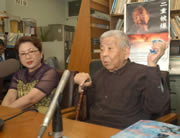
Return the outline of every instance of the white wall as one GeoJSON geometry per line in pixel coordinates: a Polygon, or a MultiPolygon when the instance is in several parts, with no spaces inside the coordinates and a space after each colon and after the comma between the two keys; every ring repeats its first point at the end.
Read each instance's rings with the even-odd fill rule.
{"type": "Polygon", "coordinates": [[[14,0],[6,0],[6,8],[7,12],[8,12],[14,15],[20,16],[22,18],[33,18],[37,20],[37,26],[46,26],[49,24],[64,24],[65,20],[65,1],[63,0],[27,0],[28,2],[28,7],[17,5],[16,5],[14,0]]]}
{"type": "Polygon", "coordinates": [[[5,11],[6,9],[6,2],[5,1],[7,0],[0,0],[0,11],[5,11]]]}
{"type": "Polygon", "coordinates": [[[57,58],[59,63],[59,67],[60,69],[64,69],[65,65],[64,67],[64,46],[62,40],[61,42],[59,41],[56,41],[52,42],[44,42],[42,43],[44,47],[43,46],[43,50],[45,57],[46,60],[48,57],[53,57],[56,52],[56,56],[57,58]]]}

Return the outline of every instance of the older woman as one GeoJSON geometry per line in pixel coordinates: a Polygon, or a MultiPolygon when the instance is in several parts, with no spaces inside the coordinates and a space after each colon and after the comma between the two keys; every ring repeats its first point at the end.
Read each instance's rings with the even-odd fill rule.
{"type": "Polygon", "coordinates": [[[48,110],[47,109],[50,102],[51,95],[53,94],[53,90],[57,87],[59,81],[59,77],[57,72],[54,69],[43,63],[43,57],[42,46],[40,42],[37,38],[25,36],[26,37],[21,37],[16,43],[16,49],[19,56],[20,61],[25,68],[20,70],[13,76],[9,90],[2,103],[3,106],[5,106],[22,109],[32,106],[38,110],[40,112],[44,113],[48,110]]]}

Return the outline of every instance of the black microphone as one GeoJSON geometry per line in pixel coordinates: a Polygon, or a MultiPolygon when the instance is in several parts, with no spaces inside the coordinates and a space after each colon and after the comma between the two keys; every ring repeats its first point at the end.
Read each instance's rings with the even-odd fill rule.
{"type": "Polygon", "coordinates": [[[4,124],[4,120],[0,119],[0,130],[3,128],[4,124]]]}
{"type": "Polygon", "coordinates": [[[15,59],[10,59],[0,62],[0,78],[3,78],[14,73],[19,69],[20,65],[19,61],[15,59]]]}
{"type": "Polygon", "coordinates": [[[53,136],[55,138],[62,138],[63,136],[63,123],[61,111],[60,103],[57,102],[56,105],[56,109],[52,119],[52,126],[53,132],[48,134],[50,135],[48,136],[53,136]]]}
{"type": "MultiPolygon", "coordinates": [[[[50,105],[45,117],[42,125],[41,126],[38,136],[38,138],[42,138],[43,135],[45,131],[49,124],[50,120],[51,120],[56,109],[56,106],[58,98],[63,91],[66,84],[68,80],[70,75],[70,71],[69,70],[65,70],[59,83],[57,88],[53,99],[50,105]]],[[[59,133],[61,136],[55,136],[58,137],[62,137],[62,133],[63,132],[59,132],[59,133]]]]}

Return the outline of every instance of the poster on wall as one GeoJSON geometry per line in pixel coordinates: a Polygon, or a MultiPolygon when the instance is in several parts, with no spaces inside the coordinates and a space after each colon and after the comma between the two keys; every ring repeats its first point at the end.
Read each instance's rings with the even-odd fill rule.
{"type": "Polygon", "coordinates": [[[163,41],[167,43],[168,47],[165,52],[165,53],[160,59],[158,62],[159,67],[160,65],[160,70],[164,71],[168,71],[169,67],[169,38],[169,17],[170,13],[169,8],[169,1],[167,0],[158,0],[160,1],[142,2],[132,3],[126,4],[125,9],[125,25],[124,30],[128,36],[130,41],[131,48],[130,55],[130,60],[141,64],[147,65],[147,57],[150,51],[151,52],[157,52],[151,49],[153,43],[155,43],[161,41],[163,41]]]}

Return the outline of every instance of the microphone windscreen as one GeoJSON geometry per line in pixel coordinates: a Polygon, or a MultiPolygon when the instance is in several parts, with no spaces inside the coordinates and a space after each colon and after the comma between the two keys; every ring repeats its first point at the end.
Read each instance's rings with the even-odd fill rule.
{"type": "Polygon", "coordinates": [[[0,119],[0,130],[1,130],[4,124],[4,120],[0,119]]]}
{"type": "Polygon", "coordinates": [[[0,62],[0,78],[1,78],[5,77],[14,73],[19,69],[20,65],[19,61],[15,59],[10,59],[0,62]]]}

